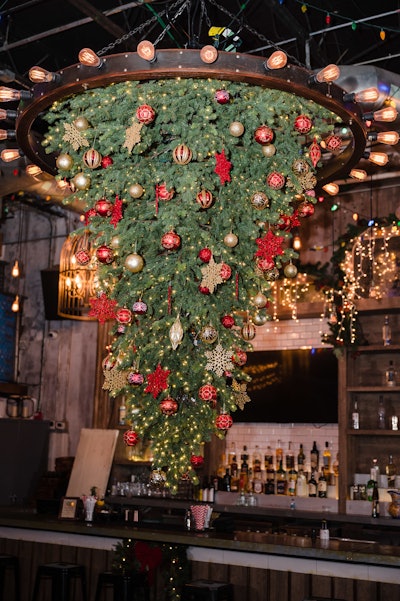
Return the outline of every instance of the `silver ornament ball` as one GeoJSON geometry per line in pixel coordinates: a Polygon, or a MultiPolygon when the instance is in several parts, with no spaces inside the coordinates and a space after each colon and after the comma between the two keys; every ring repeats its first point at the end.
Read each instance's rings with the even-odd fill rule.
{"type": "Polygon", "coordinates": [[[261,148],[263,155],[267,157],[271,157],[275,155],[276,151],[276,149],[274,145],[272,144],[268,144],[261,147],[261,148]]]}
{"type": "Polygon", "coordinates": [[[139,184],[136,183],[131,185],[128,190],[129,193],[132,198],[139,198],[143,195],[144,191],[143,187],[139,184]]]}
{"type": "Polygon", "coordinates": [[[125,267],[130,271],[133,273],[137,273],[141,271],[142,270],[144,265],[144,261],[142,257],[138,254],[136,253],[132,253],[127,256],[125,260],[125,267]]]}
{"type": "Polygon", "coordinates": [[[227,247],[231,248],[235,247],[238,243],[238,239],[237,235],[231,232],[224,237],[224,243],[227,247]]]}
{"type": "Polygon", "coordinates": [[[91,182],[91,178],[87,175],[81,172],[74,176],[74,177],[72,181],[78,190],[87,190],[90,186],[91,182]]]}
{"type": "Polygon", "coordinates": [[[284,275],[288,278],[295,278],[298,272],[297,267],[291,263],[290,263],[284,267],[284,275]]]}
{"type": "Polygon", "coordinates": [[[242,123],[238,121],[235,121],[230,124],[229,129],[230,134],[235,137],[240,137],[244,132],[244,127],[242,123]]]}
{"type": "Polygon", "coordinates": [[[56,161],[56,165],[58,169],[63,170],[68,170],[72,167],[73,163],[73,159],[72,158],[69,154],[65,153],[61,153],[57,158],[56,161]]]}

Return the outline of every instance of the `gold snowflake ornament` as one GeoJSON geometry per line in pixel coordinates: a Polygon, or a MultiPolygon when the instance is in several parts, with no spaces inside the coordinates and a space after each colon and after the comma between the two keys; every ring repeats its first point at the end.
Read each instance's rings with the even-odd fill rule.
{"type": "Polygon", "coordinates": [[[251,401],[251,400],[246,391],[247,389],[247,384],[244,382],[239,382],[233,378],[232,385],[232,389],[234,393],[235,397],[235,402],[238,407],[243,410],[246,403],[251,401]]]}
{"type": "Polygon", "coordinates": [[[81,146],[85,146],[85,147],[89,146],[89,142],[73,124],[65,123],[64,124],[65,133],[63,137],[63,140],[71,144],[74,150],[77,151],[81,146]]]}
{"type": "Polygon", "coordinates": [[[127,378],[129,371],[127,370],[121,370],[114,366],[111,370],[103,370],[104,378],[104,382],[102,388],[104,390],[109,390],[110,396],[114,397],[118,395],[121,390],[127,385],[127,378]]]}
{"type": "Polygon", "coordinates": [[[223,278],[221,277],[221,273],[222,263],[215,263],[214,259],[212,256],[209,262],[206,266],[201,268],[203,278],[201,282],[201,287],[205,287],[209,289],[210,293],[213,293],[217,285],[223,283],[223,278]]]}
{"type": "Polygon", "coordinates": [[[218,376],[222,376],[225,371],[228,371],[234,367],[232,360],[232,352],[227,350],[223,348],[221,344],[219,344],[211,351],[206,351],[205,354],[208,360],[205,369],[209,371],[214,371],[218,376]]]}
{"type": "Polygon", "coordinates": [[[132,125],[126,129],[125,136],[125,141],[123,147],[127,148],[130,154],[134,146],[141,141],[141,130],[143,126],[143,123],[139,123],[135,121],[133,121],[132,125]]]}

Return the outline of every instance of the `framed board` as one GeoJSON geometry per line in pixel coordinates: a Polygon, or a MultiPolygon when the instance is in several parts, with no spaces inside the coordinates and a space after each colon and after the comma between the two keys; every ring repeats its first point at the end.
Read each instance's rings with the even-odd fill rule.
{"type": "Polygon", "coordinates": [[[1,342],[0,349],[0,381],[7,382],[14,382],[14,363],[16,340],[16,335],[17,315],[11,309],[12,302],[14,297],[0,292],[0,338],[1,342]]]}

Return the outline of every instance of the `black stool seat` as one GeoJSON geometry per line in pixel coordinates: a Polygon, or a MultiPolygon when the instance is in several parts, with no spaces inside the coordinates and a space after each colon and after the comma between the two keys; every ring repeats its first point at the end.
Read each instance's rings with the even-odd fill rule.
{"type": "Polygon", "coordinates": [[[103,592],[105,592],[107,588],[113,587],[113,597],[114,601],[132,601],[136,598],[134,593],[140,589],[143,593],[143,597],[144,601],[150,601],[150,589],[147,576],[146,574],[126,573],[108,572],[104,572],[99,574],[96,588],[95,601],[100,601],[103,592]]]}
{"type": "Polygon", "coordinates": [[[51,580],[51,597],[52,601],[70,601],[71,580],[80,579],[81,587],[81,601],[87,601],[86,580],[86,572],[84,566],[65,562],[56,562],[38,566],[34,586],[32,601],[40,601],[40,592],[42,581],[51,580]]]}
{"type": "Polygon", "coordinates": [[[206,580],[195,580],[185,584],[183,587],[182,596],[182,601],[233,601],[233,585],[229,583],[216,581],[206,580]]]}
{"type": "Polygon", "coordinates": [[[19,567],[19,561],[17,557],[12,555],[4,554],[0,554],[0,601],[9,601],[9,588],[5,589],[6,577],[7,571],[12,571],[14,575],[14,596],[16,601],[20,601],[20,590],[19,567]],[[5,592],[7,592],[7,597],[5,597],[5,592]]]}

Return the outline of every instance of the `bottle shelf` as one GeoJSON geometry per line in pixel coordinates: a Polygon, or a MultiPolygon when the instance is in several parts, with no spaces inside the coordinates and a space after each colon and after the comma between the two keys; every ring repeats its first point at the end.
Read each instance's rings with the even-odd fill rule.
{"type": "Polygon", "coordinates": [[[361,429],[357,430],[349,429],[345,432],[350,436],[384,436],[382,437],[400,436],[400,430],[394,430],[372,429],[361,429]]]}
{"type": "Polygon", "coordinates": [[[385,353],[400,352],[400,345],[396,344],[393,344],[385,346],[382,344],[373,344],[365,346],[358,346],[355,352],[357,353],[380,352],[385,353]]]}
{"type": "Polygon", "coordinates": [[[400,392],[400,386],[390,386],[392,387],[384,386],[363,386],[351,386],[347,387],[347,392],[364,393],[369,393],[367,392],[376,393],[387,393],[389,394],[395,392],[400,392]]]}

